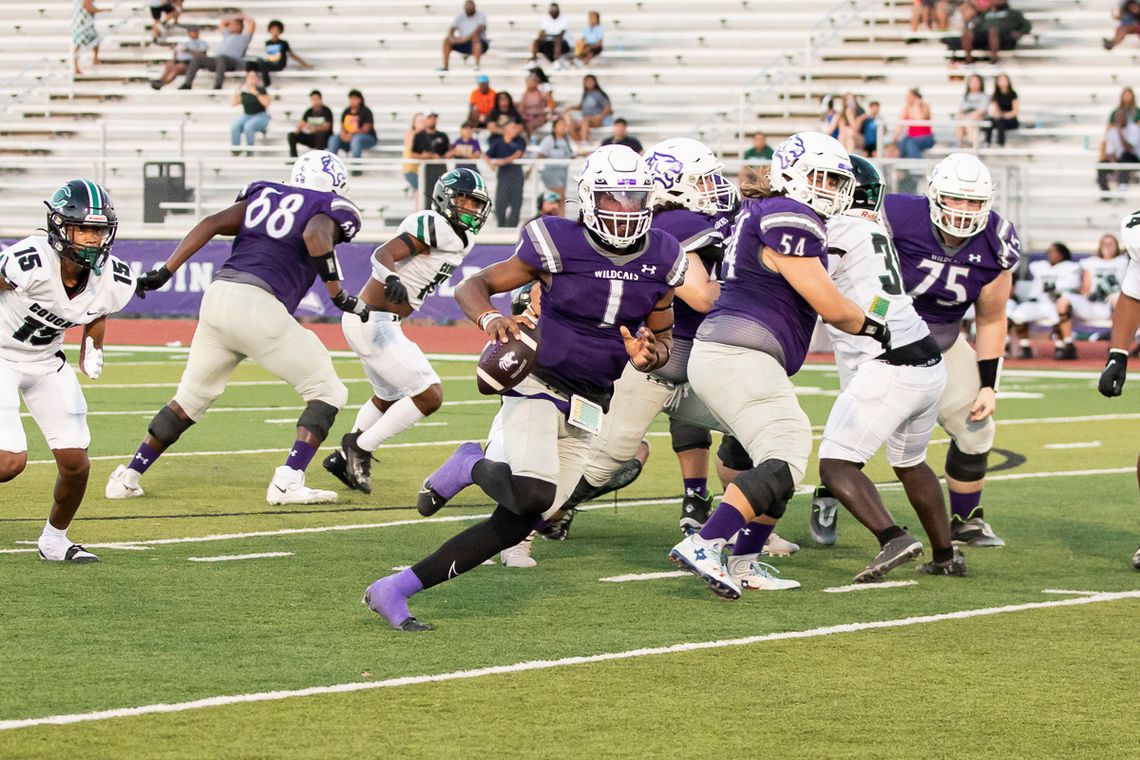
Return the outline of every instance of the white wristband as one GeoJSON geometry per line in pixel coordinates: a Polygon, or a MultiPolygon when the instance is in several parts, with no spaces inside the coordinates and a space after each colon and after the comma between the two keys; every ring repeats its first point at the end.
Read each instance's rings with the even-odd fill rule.
{"type": "Polygon", "coordinates": [[[497,311],[488,311],[481,315],[478,322],[480,329],[486,331],[486,325],[492,320],[500,318],[502,315],[497,311]]]}

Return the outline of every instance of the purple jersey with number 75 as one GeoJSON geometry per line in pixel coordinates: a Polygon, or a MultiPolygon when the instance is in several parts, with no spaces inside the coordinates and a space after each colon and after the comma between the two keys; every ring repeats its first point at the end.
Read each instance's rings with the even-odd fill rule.
{"type": "Polygon", "coordinates": [[[237,197],[238,202],[245,201],[247,205],[242,225],[233,242],[230,256],[218,272],[217,279],[236,281],[256,285],[271,293],[292,313],[313,284],[318,274],[316,260],[310,255],[304,240],[304,230],[311,219],[320,214],[330,217],[340,230],[337,242],[349,242],[361,228],[361,213],[356,205],[335,193],[300,188],[278,182],[260,181],[246,186],[237,197]]]}
{"type": "Polygon", "coordinates": [[[986,227],[956,248],[947,248],[931,221],[929,199],[921,195],[890,194],[885,197],[883,219],[892,236],[899,255],[900,268],[906,290],[913,297],[915,309],[927,324],[940,348],[944,351],[957,339],[961,320],[970,306],[974,304],[983,288],[1004,272],[1013,268],[1020,257],[1020,242],[1013,224],[991,210],[986,227]]]}

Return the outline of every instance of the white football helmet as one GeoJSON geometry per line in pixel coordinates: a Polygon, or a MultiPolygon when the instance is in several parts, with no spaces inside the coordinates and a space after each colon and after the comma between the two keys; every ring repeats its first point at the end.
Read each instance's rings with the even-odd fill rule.
{"type": "Polygon", "coordinates": [[[577,182],[581,222],[608,244],[617,248],[628,248],[648,232],[652,218],[653,179],[645,160],[630,148],[618,145],[605,145],[591,153],[582,167],[577,182]]]}
{"type": "Polygon", "coordinates": [[[289,185],[300,188],[325,192],[332,192],[344,197],[349,197],[349,190],[347,181],[348,173],[344,164],[339,157],[330,152],[322,150],[314,150],[306,153],[296,160],[292,168],[289,185]]]}
{"type": "Polygon", "coordinates": [[[856,184],[849,154],[837,140],[825,134],[813,132],[801,132],[782,141],[775,149],[770,168],[770,188],[811,207],[824,218],[845,212],[851,205],[856,184]]]}
{"type": "Polygon", "coordinates": [[[955,237],[965,238],[978,234],[987,227],[993,196],[993,184],[989,170],[976,156],[964,153],[952,153],[940,161],[931,172],[927,188],[931,222],[939,229],[955,237]],[[946,204],[946,199],[955,199],[981,202],[978,208],[952,208],[946,204]]]}
{"type": "Polygon", "coordinates": [[[679,204],[689,210],[710,216],[731,211],[736,205],[735,187],[723,177],[723,165],[711,150],[701,142],[688,138],[673,138],[657,144],[646,151],[646,160],[655,184],[654,207],[670,202],[679,204]]]}

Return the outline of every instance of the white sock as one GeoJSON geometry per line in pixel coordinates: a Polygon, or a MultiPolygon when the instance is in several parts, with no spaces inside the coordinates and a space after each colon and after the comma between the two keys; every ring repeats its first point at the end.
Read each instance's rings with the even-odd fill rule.
{"type": "Polygon", "coordinates": [[[354,423],[353,432],[364,431],[376,424],[381,418],[383,414],[370,399],[359,410],[354,423]]]}
{"type": "Polygon", "coordinates": [[[424,416],[415,405],[411,397],[405,397],[394,404],[384,413],[380,420],[362,432],[357,441],[358,446],[364,450],[370,452],[374,451],[381,443],[402,431],[408,429],[424,416]]]}
{"type": "Polygon", "coordinates": [[[48,522],[46,522],[40,539],[46,543],[57,544],[70,544],[67,534],[67,529],[56,529],[48,522]]]}

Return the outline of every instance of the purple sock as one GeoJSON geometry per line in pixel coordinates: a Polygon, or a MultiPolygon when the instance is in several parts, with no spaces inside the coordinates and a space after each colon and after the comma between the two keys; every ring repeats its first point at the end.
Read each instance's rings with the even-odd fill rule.
{"type": "Polygon", "coordinates": [[[703,497],[707,495],[707,478],[684,478],[683,481],[684,488],[686,492],[690,490],[703,497]]]}
{"type": "Polygon", "coordinates": [[[424,588],[422,583],[410,567],[397,573],[380,579],[370,585],[365,595],[365,601],[371,609],[384,617],[394,628],[399,628],[402,623],[412,616],[407,605],[408,598],[424,588]]]}
{"type": "Polygon", "coordinates": [[[293,445],[286,460],[285,465],[293,469],[303,471],[307,468],[317,451],[316,447],[306,442],[300,440],[296,440],[293,445]]]}
{"type": "Polygon", "coordinates": [[[952,515],[957,516],[963,520],[968,519],[972,511],[980,504],[981,496],[981,492],[971,493],[958,493],[950,490],[950,504],[952,515]]]}
{"type": "Polygon", "coordinates": [[[763,524],[756,522],[752,522],[741,528],[731,555],[738,556],[752,554],[760,554],[768,538],[773,531],[774,525],[763,524]]]}
{"type": "Polygon", "coordinates": [[[409,597],[423,590],[423,584],[410,567],[399,572],[394,579],[394,585],[397,591],[409,597]]]}
{"type": "Polygon", "coordinates": [[[135,470],[141,474],[145,473],[149,467],[153,464],[161,454],[155,450],[144,442],[139,445],[136,453],[128,465],[128,468],[135,470]]]}
{"type": "Polygon", "coordinates": [[[739,531],[746,523],[745,519],[736,508],[722,501],[701,530],[699,535],[702,539],[709,540],[722,539],[726,540],[739,531]]]}

